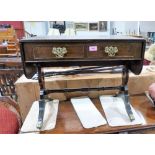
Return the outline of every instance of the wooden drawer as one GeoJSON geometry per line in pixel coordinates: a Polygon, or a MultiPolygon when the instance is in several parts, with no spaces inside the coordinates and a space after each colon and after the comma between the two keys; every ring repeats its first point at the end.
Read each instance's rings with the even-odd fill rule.
{"type": "Polygon", "coordinates": [[[124,59],[128,58],[130,59],[141,58],[142,56],[141,57],[142,44],[137,42],[127,42],[123,43],[115,42],[102,42],[104,43],[93,44],[89,44],[86,49],[87,51],[87,57],[90,58],[97,58],[116,59],[120,58],[124,59]]]}
{"type": "Polygon", "coordinates": [[[0,54],[7,54],[8,52],[7,51],[7,47],[0,47],[0,54]]]}
{"type": "Polygon", "coordinates": [[[95,44],[91,43],[93,44],[88,44],[86,47],[87,58],[103,58],[103,52],[101,44],[95,44]]]}
{"type": "Polygon", "coordinates": [[[51,44],[37,44],[33,45],[27,44],[25,46],[25,52],[27,49],[26,59],[29,60],[40,60],[45,59],[43,60],[59,59],[64,58],[62,59],[69,58],[84,58],[85,56],[84,45],[82,44],[53,44],[53,46],[51,42],[51,44]],[[62,50],[64,50],[64,52],[62,55],[62,50]]]}
{"type": "Polygon", "coordinates": [[[38,44],[26,43],[24,47],[26,52],[26,60],[43,60],[62,59],[68,59],[66,58],[73,59],[80,58],[82,59],[87,58],[98,59],[102,58],[109,59],[133,59],[138,58],[138,59],[142,57],[141,54],[142,46],[141,42],[114,42],[110,41],[108,42],[93,43],[85,44],[85,45],[80,43],[64,44],[66,43],[58,44],[46,43],[38,44]],[[62,56],[55,53],[54,55],[54,50],[58,52],[59,54],[59,51],[64,50],[66,51],[62,56]]]}

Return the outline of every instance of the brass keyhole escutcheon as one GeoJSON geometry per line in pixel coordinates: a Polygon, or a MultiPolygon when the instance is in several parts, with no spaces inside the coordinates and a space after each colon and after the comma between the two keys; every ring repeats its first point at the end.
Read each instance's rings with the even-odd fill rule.
{"type": "Polygon", "coordinates": [[[63,58],[64,56],[67,52],[67,51],[66,47],[53,47],[52,52],[57,58],[63,58]]]}
{"type": "Polygon", "coordinates": [[[108,53],[108,56],[112,57],[116,55],[115,54],[118,52],[118,48],[116,47],[110,46],[106,46],[105,49],[105,53],[108,53]]]}

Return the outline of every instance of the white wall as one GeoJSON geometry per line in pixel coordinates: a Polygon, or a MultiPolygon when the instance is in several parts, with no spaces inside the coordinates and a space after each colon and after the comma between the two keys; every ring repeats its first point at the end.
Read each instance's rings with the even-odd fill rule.
{"type": "Polygon", "coordinates": [[[125,32],[125,22],[119,21],[113,21],[112,24],[112,28],[111,26],[112,31],[116,31],[118,35],[119,34],[124,34],[125,32]]]}
{"type": "Polygon", "coordinates": [[[140,28],[142,32],[155,32],[155,21],[141,21],[140,24],[140,28]]]}
{"type": "MultiPolygon", "coordinates": [[[[87,31],[79,31],[78,30],[77,35],[107,35],[112,34],[113,29],[117,28],[116,29],[117,35],[127,35],[131,34],[131,35],[135,33],[138,34],[138,21],[110,21],[112,22],[108,22],[108,30],[107,32],[91,31],[93,32],[87,31]]],[[[49,26],[49,22],[45,21],[37,21],[33,22],[29,21],[25,21],[24,24],[25,30],[28,31],[28,32],[38,36],[47,35],[49,26]]],[[[143,21],[139,22],[140,26],[140,30],[141,34],[145,36],[147,33],[148,32],[155,32],[155,21],[143,21]]],[[[71,26],[73,22],[68,22],[67,20],[66,25],[66,27],[71,26]]]]}
{"type": "Polygon", "coordinates": [[[118,34],[122,34],[121,33],[126,35],[126,34],[128,35],[129,34],[131,35],[135,33],[136,34],[138,34],[139,29],[138,28],[139,25],[140,29],[141,34],[140,35],[146,36],[147,34],[147,32],[155,32],[155,21],[139,21],[141,22],[135,21],[113,21],[111,25],[112,25],[111,28],[112,29],[116,28],[116,32],[117,30],[118,34]]]}
{"type": "MultiPolygon", "coordinates": [[[[108,22],[107,29],[107,31],[106,32],[92,31],[78,31],[77,30],[76,35],[80,36],[84,36],[99,35],[110,35],[110,22],[108,22]]],[[[74,25],[75,21],[67,21],[66,22],[66,28],[73,28],[74,30],[74,25]]],[[[85,23],[97,22],[99,21],[86,21],[87,22],[85,23]]],[[[81,23],[79,22],[85,22],[85,21],[76,21],[77,22],[81,23]]],[[[50,25],[48,21],[48,26],[50,29],[50,25]]],[[[52,26],[52,23],[51,24],[52,26]]]]}
{"type": "Polygon", "coordinates": [[[30,33],[38,36],[42,36],[47,34],[47,22],[41,21],[34,21],[36,22],[30,21],[25,21],[24,23],[24,27],[26,31],[30,33]]]}
{"type": "Polygon", "coordinates": [[[138,30],[139,32],[138,27],[138,21],[129,21],[125,22],[125,33],[128,34],[132,34],[130,35],[134,34],[138,34],[138,30]]]}
{"type": "MultiPolygon", "coordinates": [[[[113,21],[111,25],[112,25],[111,28],[112,29],[115,29],[117,33],[117,35],[127,35],[138,34],[138,21],[113,21]]],[[[112,32],[114,30],[110,31],[112,32]]]]}

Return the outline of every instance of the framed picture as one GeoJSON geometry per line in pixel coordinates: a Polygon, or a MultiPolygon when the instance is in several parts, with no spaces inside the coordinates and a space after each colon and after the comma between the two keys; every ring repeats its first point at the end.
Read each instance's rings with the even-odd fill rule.
{"type": "Polygon", "coordinates": [[[64,21],[49,21],[49,27],[52,28],[53,28],[54,25],[65,25],[67,23],[64,21]]]}
{"type": "Polygon", "coordinates": [[[88,23],[75,23],[75,30],[78,31],[88,31],[88,23]]]}
{"type": "Polygon", "coordinates": [[[108,31],[107,30],[107,21],[99,21],[99,31],[102,32],[108,31]]]}
{"type": "Polygon", "coordinates": [[[98,23],[96,22],[94,23],[89,23],[89,31],[98,31],[98,23]]]}

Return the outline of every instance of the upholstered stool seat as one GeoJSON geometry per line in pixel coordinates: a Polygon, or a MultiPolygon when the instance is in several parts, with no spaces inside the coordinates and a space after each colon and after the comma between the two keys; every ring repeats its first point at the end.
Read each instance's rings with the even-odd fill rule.
{"type": "Polygon", "coordinates": [[[12,104],[11,104],[8,102],[3,100],[2,102],[0,99],[0,134],[14,134],[18,133],[21,126],[21,122],[20,115],[15,106],[14,107],[15,103],[14,101],[13,101],[14,103],[12,104]]]}

